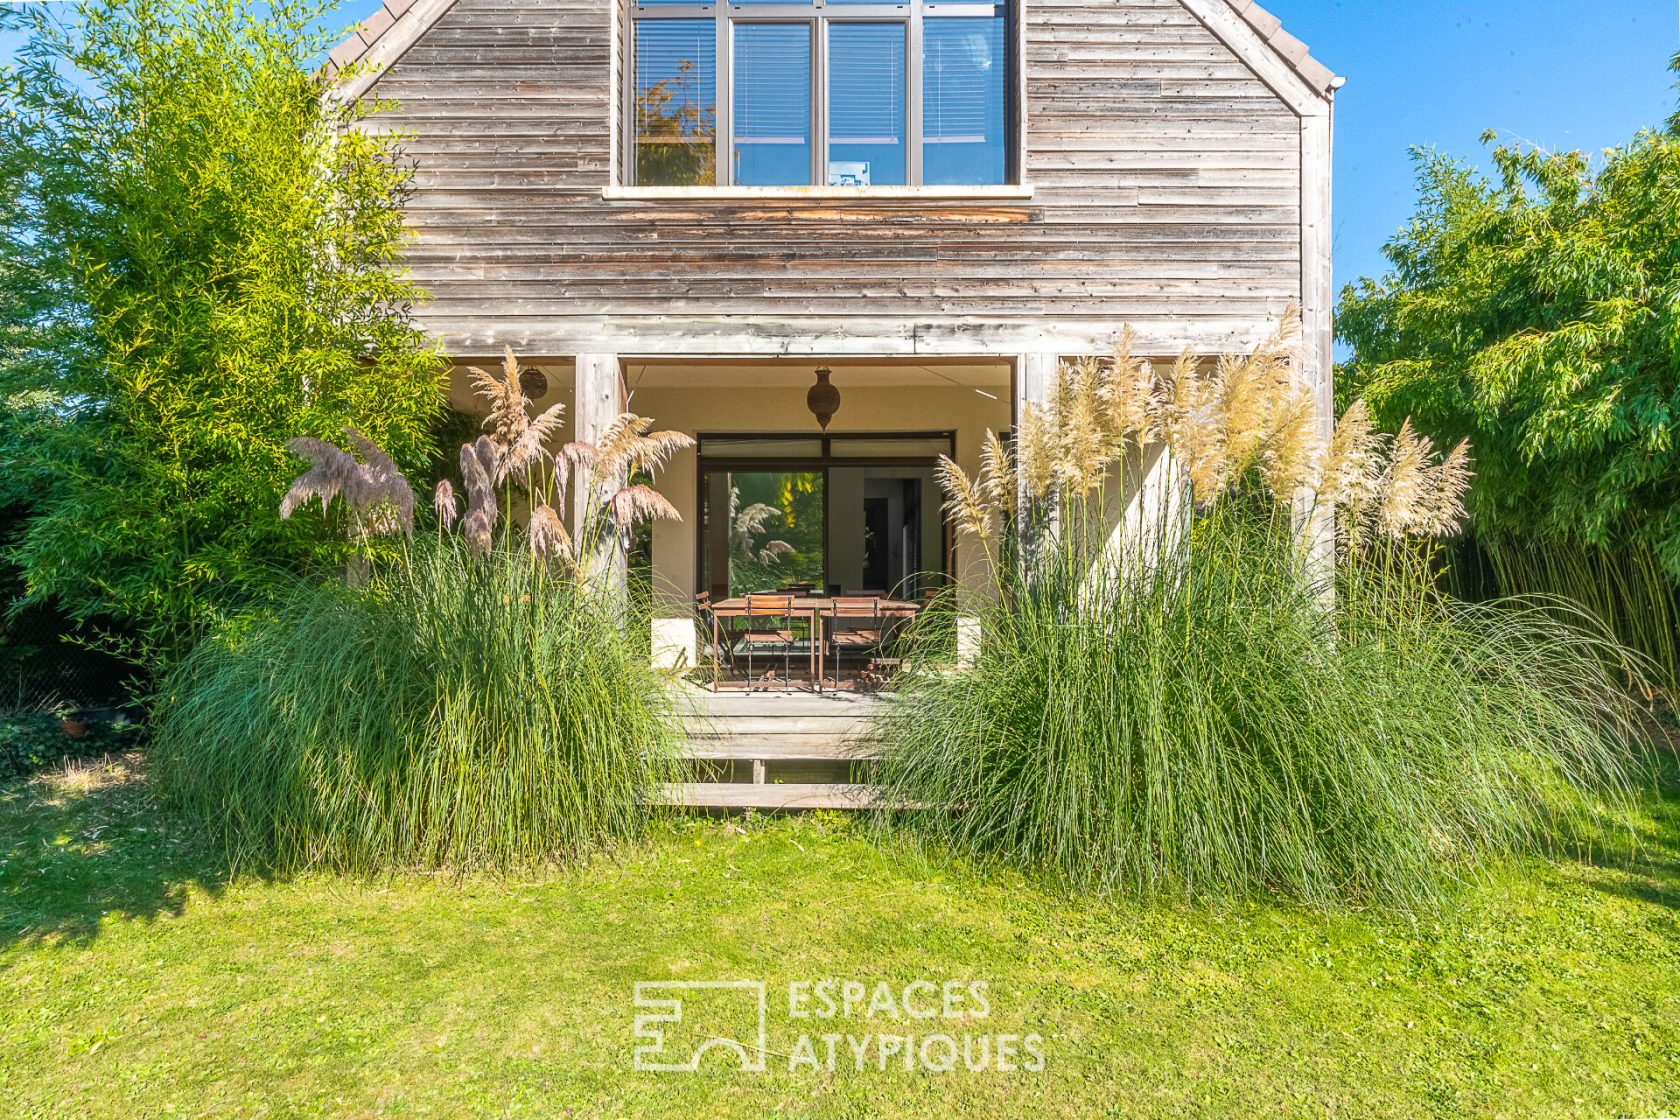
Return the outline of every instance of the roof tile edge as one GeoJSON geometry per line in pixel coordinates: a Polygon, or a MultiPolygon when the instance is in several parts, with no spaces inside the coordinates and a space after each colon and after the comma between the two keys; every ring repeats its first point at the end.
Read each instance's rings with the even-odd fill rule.
{"type": "Polygon", "coordinates": [[[1285,30],[1282,21],[1253,0],[1226,0],[1230,5],[1295,71],[1310,87],[1323,96],[1329,96],[1342,85],[1342,79],[1333,71],[1312,57],[1306,44],[1285,30]]]}

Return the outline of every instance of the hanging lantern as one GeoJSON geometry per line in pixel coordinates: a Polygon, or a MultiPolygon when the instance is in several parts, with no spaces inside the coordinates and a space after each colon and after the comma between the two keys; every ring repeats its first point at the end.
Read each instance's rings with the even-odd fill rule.
{"type": "Polygon", "coordinates": [[[548,395],[549,383],[545,374],[540,370],[534,367],[526,367],[519,372],[519,386],[523,395],[533,402],[539,401],[548,395]]]}
{"type": "Polygon", "coordinates": [[[841,402],[841,395],[838,389],[830,383],[831,370],[825,367],[815,370],[817,381],[809,390],[807,396],[807,407],[815,415],[825,432],[832,418],[839,410],[841,402]]]}

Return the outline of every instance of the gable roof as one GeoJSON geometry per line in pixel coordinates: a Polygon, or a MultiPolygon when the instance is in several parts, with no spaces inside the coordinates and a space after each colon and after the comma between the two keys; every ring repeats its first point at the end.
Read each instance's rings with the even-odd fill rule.
{"type": "MultiPolygon", "coordinates": [[[[1187,8],[1298,112],[1310,111],[1294,93],[1304,92],[1326,103],[1343,82],[1334,72],[1313,58],[1305,44],[1283,29],[1282,22],[1253,0],[1183,0],[1187,8]],[[1300,83],[1299,91],[1285,90],[1269,72],[1280,60],[1287,75],[1300,83]]],[[[357,61],[370,65],[335,93],[341,97],[358,97],[378,80],[379,73],[391,65],[455,4],[456,0],[385,0],[384,4],[330,52],[325,70],[329,80],[357,61]]]]}
{"type": "Polygon", "coordinates": [[[1322,97],[1328,97],[1343,84],[1343,80],[1330,69],[1311,56],[1308,46],[1283,28],[1282,21],[1252,0],[1225,0],[1228,4],[1294,71],[1311,89],[1322,97]]]}

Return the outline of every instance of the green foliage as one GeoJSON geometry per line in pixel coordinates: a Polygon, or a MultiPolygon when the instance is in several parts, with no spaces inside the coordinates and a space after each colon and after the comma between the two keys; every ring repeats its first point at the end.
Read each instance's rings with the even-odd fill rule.
{"type": "Polygon", "coordinates": [[[439,360],[406,316],[418,294],[395,267],[404,237],[402,211],[407,179],[393,140],[352,128],[365,110],[322,103],[313,66],[326,45],[317,27],[327,6],[310,0],[88,0],[69,12],[47,4],[7,10],[0,19],[28,39],[0,77],[0,177],[9,204],[0,213],[0,297],[10,344],[0,358],[0,401],[27,402],[0,455],[34,512],[12,555],[25,572],[30,597],[59,599],[78,619],[108,615],[137,628],[142,652],[174,652],[191,632],[219,620],[275,567],[298,568],[322,558],[326,546],[314,525],[282,523],[273,510],[293,466],[283,442],[302,432],[336,439],[353,424],[408,464],[424,460],[440,403],[439,360]]]}
{"type": "Polygon", "coordinates": [[[1291,323],[1250,354],[1207,363],[1186,354],[1165,377],[1123,347],[1113,362],[1064,362],[1043,406],[1023,409],[1014,449],[989,432],[975,478],[947,459],[938,468],[950,520],[984,547],[990,586],[966,608],[978,616],[978,653],[971,667],[952,667],[946,635],[911,630],[910,672],[877,725],[887,751],[880,770],[890,817],[961,851],[1003,859],[1081,890],[1201,898],[1277,895],[1321,906],[1341,903],[1430,904],[1446,882],[1506,854],[1592,831],[1603,808],[1624,806],[1631,790],[1633,713],[1609,667],[1627,660],[1615,643],[1516,603],[1470,608],[1438,593],[1435,538],[1457,532],[1468,475],[1462,445],[1442,458],[1406,424],[1391,440],[1375,432],[1361,403],[1325,433],[1309,388],[1287,356],[1291,323]]]}
{"type": "Polygon", "coordinates": [[[85,730],[79,737],[73,737],[64,730],[59,716],[48,712],[26,712],[0,716],[0,781],[14,779],[72,760],[119,752],[137,743],[140,725],[128,722],[89,721],[85,730]]]}
{"type": "Polygon", "coordinates": [[[1283,896],[1315,905],[1358,903],[1428,905],[1446,882],[1503,854],[1547,844],[1563,825],[1590,824],[1605,804],[1622,804],[1629,789],[1626,711],[1591,639],[1537,612],[1443,603],[1421,590],[1423,569],[1410,545],[1393,541],[1345,572],[1334,613],[1311,578],[1285,507],[1264,518],[1234,499],[1202,515],[1182,547],[1133,572],[1092,575],[1091,535],[1071,526],[980,610],[979,658],[968,672],[925,669],[906,677],[878,726],[888,750],[880,777],[889,803],[931,807],[900,814],[906,824],[959,850],[1002,859],[1084,891],[1194,898],[1283,896]]]}
{"type": "Polygon", "coordinates": [[[297,584],[267,616],[201,643],[164,683],[153,756],[164,795],[211,828],[235,858],[279,868],[507,867],[575,857],[639,830],[653,786],[672,777],[674,756],[668,696],[645,656],[625,637],[609,604],[550,562],[523,551],[474,556],[458,537],[419,537],[409,558],[376,570],[362,586],[297,584]]]}
{"type": "Polygon", "coordinates": [[[1343,291],[1338,328],[1355,353],[1342,378],[1345,391],[1366,396],[1382,423],[1394,429],[1405,416],[1438,441],[1468,437],[1475,449],[1479,477],[1470,502],[1475,532],[1492,549],[1507,590],[1565,591],[1580,595],[1623,634],[1663,661],[1670,680],[1680,680],[1673,626],[1642,633],[1639,619],[1652,601],[1673,615],[1675,582],[1680,575],[1680,264],[1680,123],[1607,152],[1597,165],[1581,153],[1554,154],[1506,146],[1493,150],[1497,175],[1492,181],[1445,155],[1418,153],[1420,202],[1414,219],[1385,249],[1394,271],[1380,280],[1365,279],[1343,291]]]}

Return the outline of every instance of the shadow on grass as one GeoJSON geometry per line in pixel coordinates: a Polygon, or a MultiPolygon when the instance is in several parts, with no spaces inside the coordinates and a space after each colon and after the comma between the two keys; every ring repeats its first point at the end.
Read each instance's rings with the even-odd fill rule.
{"type": "Polygon", "coordinates": [[[30,779],[0,784],[0,949],[27,942],[88,942],[99,936],[104,916],[150,919],[180,914],[193,888],[218,895],[228,882],[227,863],[207,848],[183,823],[156,806],[137,754],[86,761],[30,779]]]}
{"type": "Polygon", "coordinates": [[[1583,856],[1583,863],[1606,874],[1595,875],[1591,883],[1596,889],[1644,903],[1680,911],[1680,757],[1665,745],[1658,748],[1654,760],[1655,785],[1642,796],[1633,820],[1631,837],[1624,830],[1606,831],[1601,843],[1583,856]]]}

